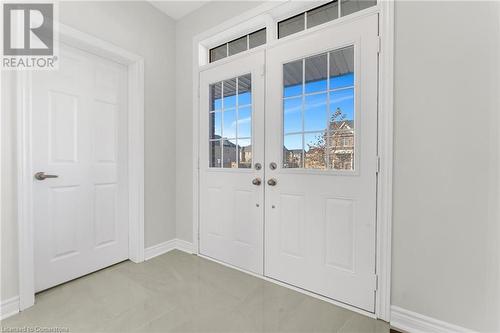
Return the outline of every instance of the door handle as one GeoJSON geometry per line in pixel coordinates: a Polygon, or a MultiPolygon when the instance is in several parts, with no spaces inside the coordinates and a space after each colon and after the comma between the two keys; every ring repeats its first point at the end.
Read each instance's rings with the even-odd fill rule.
{"type": "Polygon", "coordinates": [[[253,179],[252,182],[253,185],[260,186],[262,182],[260,178],[256,177],[258,178],[253,179]]]}
{"type": "Polygon", "coordinates": [[[275,186],[277,184],[277,180],[274,178],[272,178],[268,180],[267,183],[269,186],[275,186]]]}
{"type": "Polygon", "coordinates": [[[34,176],[35,179],[40,180],[44,180],[48,178],[58,178],[58,175],[55,175],[45,174],[45,172],[37,172],[34,176]]]}

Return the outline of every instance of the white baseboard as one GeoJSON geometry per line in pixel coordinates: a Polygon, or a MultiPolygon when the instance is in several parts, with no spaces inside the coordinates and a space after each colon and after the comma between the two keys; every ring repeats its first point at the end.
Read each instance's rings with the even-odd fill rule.
{"type": "Polygon", "coordinates": [[[193,243],[183,240],[179,239],[176,239],[176,248],[181,251],[191,254],[195,253],[193,243]]]}
{"type": "Polygon", "coordinates": [[[0,303],[0,320],[3,320],[20,312],[20,307],[19,302],[19,298],[20,297],[16,296],[9,299],[5,300],[0,303]]]}
{"type": "Polygon", "coordinates": [[[145,249],[145,260],[148,260],[176,249],[190,254],[194,253],[193,248],[193,244],[189,242],[179,239],[174,239],[149,247],[145,249]]]}
{"type": "Polygon", "coordinates": [[[390,323],[395,329],[410,333],[473,333],[474,331],[449,323],[436,319],[417,313],[395,306],[391,306],[391,319],[390,323]]]}

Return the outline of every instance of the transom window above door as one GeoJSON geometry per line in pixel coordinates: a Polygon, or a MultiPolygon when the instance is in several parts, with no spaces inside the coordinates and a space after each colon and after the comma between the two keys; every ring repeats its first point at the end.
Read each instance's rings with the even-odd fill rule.
{"type": "Polygon", "coordinates": [[[209,103],[210,107],[209,114],[209,167],[214,168],[250,168],[252,161],[252,104],[251,81],[251,73],[212,84],[209,87],[209,103]]]}
{"type": "Polygon", "coordinates": [[[355,144],[355,84],[354,61],[354,47],[351,46],[283,64],[283,168],[354,170],[355,144]]]}
{"type": "Polygon", "coordinates": [[[262,45],[266,44],[266,27],[246,35],[228,42],[222,44],[209,50],[209,62],[211,63],[225,58],[248,50],[262,45]]]}
{"type": "Polygon", "coordinates": [[[337,19],[373,6],[377,5],[377,0],[335,0],[285,19],[278,22],[278,38],[282,38],[333,20],[337,19]]]}

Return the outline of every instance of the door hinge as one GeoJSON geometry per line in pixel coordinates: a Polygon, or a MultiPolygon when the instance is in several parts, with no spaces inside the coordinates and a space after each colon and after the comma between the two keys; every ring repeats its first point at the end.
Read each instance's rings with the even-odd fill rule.
{"type": "Polygon", "coordinates": [[[377,42],[377,51],[380,55],[381,51],[382,45],[381,37],[379,36],[377,36],[378,41],[377,42]]]}
{"type": "Polygon", "coordinates": [[[378,174],[380,172],[381,162],[380,156],[377,156],[376,159],[376,173],[378,174]]]}
{"type": "Polygon", "coordinates": [[[374,291],[378,291],[378,275],[374,275],[374,291]]]}
{"type": "Polygon", "coordinates": [[[262,64],[261,69],[261,76],[265,76],[266,66],[265,64],[262,64]]]}

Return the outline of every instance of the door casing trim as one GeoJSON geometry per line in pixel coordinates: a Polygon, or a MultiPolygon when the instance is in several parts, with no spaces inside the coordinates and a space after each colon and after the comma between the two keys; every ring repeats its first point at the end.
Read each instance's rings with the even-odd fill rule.
{"type": "MultiPolygon", "coordinates": [[[[59,41],[76,48],[98,55],[126,66],[128,77],[127,97],[128,133],[128,198],[129,202],[128,215],[129,234],[128,255],[129,259],[135,262],[144,262],[144,58],[96,37],[82,32],[58,22],[58,35],[59,41]]],[[[17,188],[18,238],[19,264],[19,307],[23,310],[33,305],[35,292],[34,281],[34,233],[32,176],[31,114],[32,86],[32,73],[27,71],[16,72],[16,82],[15,97],[17,120],[17,150],[18,154],[17,163],[18,167],[17,188]]]]}
{"type": "MultiPolygon", "coordinates": [[[[379,33],[380,41],[379,64],[378,119],[378,143],[379,171],[377,177],[377,196],[376,265],[377,282],[375,314],[361,310],[366,316],[378,318],[390,322],[391,304],[390,305],[391,289],[392,218],[393,139],[394,49],[394,0],[379,0],[377,6],[369,8],[342,18],[333,21],[286,37],[286,40],[292,40],[321,29],[355,20],[366,15],[378,13],[379,17],[379,33]]],[[[268,43],[258,49],[270,47],[275,43],[286,42],[274,40],[272,36],[276,33],[275,25],[278,18],[294,14],[302,9],[300,4],[289,1],[285,3],[268,2],[241,14],[194,37],[192,42],[193,50],[192,60],[193,72],[193,107],[192,112],[193,124],[193,205],[192,209],[193,247],[196,254],[200,255],[199,250],[199,132],[199,73],[201,67],[205,68],[212,65],[207,63],[207,52],[208,48],[230,37],[238,37],[260,26],[267,26],[268,43]]],[[[239,57],[235,55],[230,58],[220,60],[220,63],[239,57]]],[[[340,303],[324,299],[340,306],[350,308],[340,303]]],[[[245,56],[250,51],[244,52],[239,56],[245,56]]]]}

